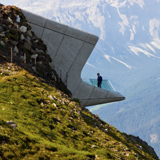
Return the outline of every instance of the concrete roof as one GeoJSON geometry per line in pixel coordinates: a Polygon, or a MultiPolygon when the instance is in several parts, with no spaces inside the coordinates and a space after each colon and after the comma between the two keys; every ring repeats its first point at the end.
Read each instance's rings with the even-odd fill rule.
{"type": "Polygon", "coordinates": [[[40,16],[24,10],[22,11],[32,28],[32,29],[38,37],[42,39],[47,46],[47,53],[51,55],[52,61],[51,66],[55,69],[63,81],[67,83],[67,87],[71,92],[73,98],[77,98],[81,101],[81,105],[85,107],[88,106],[100,104],[113,102],[123,100],[126,98],[118,92],[101,89],[83,82],[80,76],[83,68],[88,58],[92,52],[99,38],[92,34],[73,28],[69,26],[40,16]]]}

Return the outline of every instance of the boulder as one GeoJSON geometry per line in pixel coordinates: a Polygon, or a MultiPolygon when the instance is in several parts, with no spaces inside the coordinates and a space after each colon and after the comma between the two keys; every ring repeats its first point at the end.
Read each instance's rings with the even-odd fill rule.
{"type": "Polygon", "coordinates": [[[4,27],[0,26],[0,33],[3,32],[3,28],[4,27]]]}
{"type": "Polygon", "coordinates": [[[40,41],[38,39],[34,41],[34,43],[38,43],[40,41]]]}
{"type": "Polygon", "coordinates": [[[20,57],[24,62],[24,56],[20,56],[20,57]]]}
{"type": "Polygon", "coordinates": [[[44,62],[41,61],[37,62],[38,64],[42,65],[43,63],[44,62]]]}
{"type": "Polygon", "coordinates": [[[36,52],[39,53],[44,53],[44,51],[42,50],[40,50],[36,48],[36,52]]]}
{"type": "Polygon", "coordinates": [[[21,34],[21,40],[24,40],[25,38],[23,34],[21,34]]]}
{"type": "Polygon", "coordinates": [[[18,43],[18,41],[10,40],[10,41],[15,47],[18,43]]]}
{"type": "Polygon", "coordinates": [[[13,21],[9,16],[7,20],[8,22],[13,24],[13,21]]]}
{"type": "Polygon", "coordinates": [[[54,100],[53,96],[51,95],[49,95],[48,98],[51,98],[49,99],[54,100]]]}
{"type": "Polygon", "coordinates": [[[20,23],[20,18],[18,14],[17,17],[16,22],[20,23]]]}
{"type": "Polygon", "coordinates": [[[16,53],[19,53],[19,51],[17,47],[18,46],[15,46],[13,51],[16,53]]]}
{"type": "Polygon", "coordinates": [[[27,27],[26,26],[21,26],[19,29],[21,30],[19,31],[25,33],[27,31],[27,27]]]}
{"type": "Polygon", "coordinates": [[[32,33],[30,29],[29,31],[28,29],[27,34],[29,37],[32,37],[32,33]]]}
{"type": "Polygon", "coordinates": [[[16,23],[14,23],[14,25],[17,29],[19,32],[19,25],[16,23]]]}
{"type": "Polygon", "coordinates": [[[33,45],[29,42],[25,42],[24,47],[25,48],[29,50],[31,50],[31,45],[33,45]]]}
{"type": "Polygon", "coordinates": [[[7,121],[6,123],[12,127],[14,129],[16,129],[17,125],[14,121],[7,121]]]}
{"type": "Polygon", "coordinates": [[[5,34],[4,33],[0,33],[0,37],[5,37],[5,34]]]}
{"type": "Polygon", "coordinates": [[[30,39],[32,38],[28,37],[27,36],[26,41],[30,42],[32,40],[30,39]]]}
{"type": "Polygon", "coordinates": [[[38,54],[35,54],[30,57],[36,59],[38,56],[38,54]]]}
{"type": "Polygon", "coordinates": [[[36,67],[34,66],[32,68],[36,73],[36,67]]]}
{"type": "Polygon", "coordinates": [[[2,41],[0,41],[0,44],[3,46],[5,46],[5,43],[2,41]]]}

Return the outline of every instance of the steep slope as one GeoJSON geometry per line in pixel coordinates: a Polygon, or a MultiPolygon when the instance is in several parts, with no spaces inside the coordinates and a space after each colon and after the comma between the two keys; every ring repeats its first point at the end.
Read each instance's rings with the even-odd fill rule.
{"type": "Polygon", "coordinates": [[[117,90],[127,97],[125,102],[105,106],[104,109],[93,111],[106,121],[115,125],[119,130],[138,135],[154,147],[160,157],[159,128],[158,122],[160,122],[154,118],[159,116],[159,112],[158,112],[160,101],[158,97],[160,91],[158,81],[155,80],[159,77],[158,69],[160,66],[160,32],[159,28],[160,24],[160,0],[127,0],[123,1],[107,0],[87,0],[89,1],[79,0],[75,1],[71,0],[49,0],[46,5],[43,0],[39,1],[25,1],[21,0],[16,3],[17,6],[60,22],[65,23],[70,25],[92,33],[98,35],[100,39],[93,53],[90,57],[82,73],[82,78],[95,78],[97,72],[100,72],[103,77],[111,80],[117,90]],[[157,135],[156,141],[152,141],[152,135],[157,135]],[[147,125],[149,120],[152,122],[151,125],[147,125]],[[134,121],[129,117],[131,116],[136,120],[134,121]],[[136,123],[143,121],[143,123],[136,123]],[[143,118],[141,117],[144,112],[143,118]],[[152,109],[152,114],[150,114],[152,109]]]}
{"type": "Polygon", "coordinates": [[[67,95],[53,87],[50,86],[42,82],[36,77],[32,75],[28,72],[14,64],[7,63],[0,56],[0,60],[4,62],[0,64],[0,97],[1,95],[0,104],[0,126],[1,124],[0,133],[0,148],[1,150],[0,155],[2,159],[57,159],[112,159],[158,159],[153,149],[137,137],[132,136],[122,133],[113,127],[101,120],[100,120],[98,116],[94,115],[86,109],[82,108],[71,99],[67,95]],[[10,127],[8,124],[14,122],[17,126],[10,127]]]}
{"type": "MultiPolygon", "coordinates": [[[[0,158],[5,160],[8,159],[104,159],[158,159],[157,155],[151,147],[137,137],[132,136],[122,133],[112,126],[99,119],[98,115],[94,115],[86,109],[81,107],[66,94],[56,88],[56,86],[70,94],[60,80],[57,85],[57,81],[49,81],[49,78],[45,80],[40,77],[41,73],[32,69],[33,65],[32,63],[24,64],[20,58],[18,53],[14,55],[14,63],[8,63],[10,60],[10,48],[13,44],[11,42],[13,36],[17,36],[17,41],[21,44],[19,39],[19,32],[9,32],[15,27],[11,27],[16,23],[11,23],[18,14],[23,21],[24,18],[16,7],[11,7],[1,6],[1,18],[2,22],[1,31],[3,28],[0,49],[0,127],[0,158]],[[6,33],[10,33],[8,38],[6,33]],[[9,22],[9,26],[5,24],[9,22]]],[[[50,68],[47,63],[45,67],[50,68]]],[[[18,26],[23,25],[18,22],[18,26]]],[[[26,50],[28,54],[33,54],[26,50]]],[[[45,53],[40,53],[43,54],[47,56],[45,53]]],[[[38,56],[42,56],[39,53],[38,56]]]]}

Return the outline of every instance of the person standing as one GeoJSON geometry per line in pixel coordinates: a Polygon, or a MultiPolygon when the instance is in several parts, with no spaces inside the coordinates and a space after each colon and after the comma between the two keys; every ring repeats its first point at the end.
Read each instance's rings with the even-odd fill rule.
{"type": "Polygon", "coordinates": [[[100,73],[97,73],[97,77],[98,75],[97,80],[97,85],[100,89],[101,88],[102,80],[102,76],[100,76],[100,73]]]}

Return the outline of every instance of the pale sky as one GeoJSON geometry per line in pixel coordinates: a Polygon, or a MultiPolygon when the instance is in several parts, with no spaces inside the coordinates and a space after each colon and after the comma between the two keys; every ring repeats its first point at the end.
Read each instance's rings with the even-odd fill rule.
{"type": "Polygon", "coordinates": [[[0,3],[6,5],[12,5],[18,0],[0,0],[0,3]]]}

